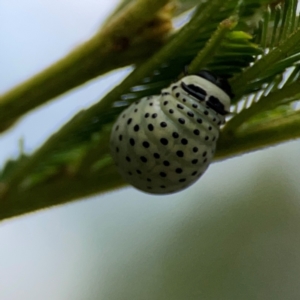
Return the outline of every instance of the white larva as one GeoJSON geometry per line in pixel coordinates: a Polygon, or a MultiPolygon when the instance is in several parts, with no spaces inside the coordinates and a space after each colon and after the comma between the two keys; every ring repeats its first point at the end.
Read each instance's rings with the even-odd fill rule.
{"type": "Polygon", "coordinates": [[[111,153],[120,173],[125,180],[138,189],[151,194],[165,194],[177,192],[193,184],[207,169],[214,155],[221,125],[225,123],[225,115],[229,111],[231,91],[227,81],[219,78],[207,71],[202,71],[197,75],[188,75],[177,82],[162,90],[161,94],[144,98],[132,104],[120,114],[113,127],[110,141],[111,153]]]}

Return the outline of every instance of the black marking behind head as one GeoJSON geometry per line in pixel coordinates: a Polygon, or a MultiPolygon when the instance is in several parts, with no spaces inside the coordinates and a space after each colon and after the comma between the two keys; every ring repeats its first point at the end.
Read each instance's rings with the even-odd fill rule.
{"type": "Polygon", "coordinates": [[[207,105],[218,113],[222,115],[224,115],[229,114],[227,113],[229,112],[225,111],[224,106],[220,101],[219,99],[213,96],[210,96],[208,100],[206,102],[207,105]]]}
{"type": "Polygon", "coordinates": [[[234,94],[232,92],[231,87],[226,78],[224,78],[217,76],[211,72],[207,70],[201,70],[201,71],[196,74],[196,75],[205,79],[211,82],[217,86],[221,89],[231,98],[235,97],[234,96],[234,94]]]}
{"type": "Polygon", "coordinates": [[[187,92],[189,94],[193,96],[200,101],[204,101],[207,94],[205,90],[200,87],[193,84],[186,84],[183,82],[181,82],[181,86],[183,90],[187,92]]]}

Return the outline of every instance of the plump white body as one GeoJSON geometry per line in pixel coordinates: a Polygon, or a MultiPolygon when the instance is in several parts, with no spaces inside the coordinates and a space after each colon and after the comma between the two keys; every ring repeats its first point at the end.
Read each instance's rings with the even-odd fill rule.
{"type": "Polygon", "coordinates": [[[133,186],[145,192],[155,194],[164,194],[177,192],[193,184],[207,169],[214,155],[220,127],[225,121],[224,115],[220,114],[206,104],[207,99],[211,96],[218,98],[226,110],[229,110],[230,100],[228,95],[221,89],[206,79],[192,75],[186,77],[167,88],[159,95],[143,98],[139,101],[132,104],[119,116],[113,127],[110,142],[112,156],[122,177],[133,186]],[[207,94],[204,100],[200,101],[182,88],[182,82],[195,85],[201,87],[207,94]]]}

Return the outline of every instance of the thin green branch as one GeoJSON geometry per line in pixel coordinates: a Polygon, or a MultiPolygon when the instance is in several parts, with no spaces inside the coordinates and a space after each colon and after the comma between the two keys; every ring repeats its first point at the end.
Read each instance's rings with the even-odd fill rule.
{"type": "Polygon", "coordinates": [[[286,38],[284,34],[286,26],[287,17],[288,7],[288,2],[290,1],[283,1],[286,3],[282,4],[278,4],[280,5],[280,10],[282,11],[281,22],[279,29],[278,40],[280,41],[286,38]]]}
{"type": "Polygon", "coordinates": [[[267,37],[270,24],[271,14],[271,12],[270,7],[267,7],[266,12],[265,10],[264,17],[262,27],[262,44],[261,46],[265,49],[267,45],[267,37]]]}
{"type": "Polygon", "coordinates": [[[44,183],[31,189],[21,190],[21,189],[12,191],[5,200],[0,201],[0,220],[2,220],[13,217],[58,205],[64,204],[73,201],[78,198],[86,197],[101,193],[105,193],[120,188],[126,184],[122,179],[114,166],[110,165],[106,169],[102,169],[97,172],[90,173],[89,176],[68,176],[60,177],[44,183]]]}
{"type": "Polygon", "coordinates": [[[97,145],[93,145],[85,154],[83,158],[81,159],[79,167],[77,170],[78,175],[79,174],[88,174],[91,170],[92,166],[98,161],[101,160],[110,153],[109,146],[110,130],[108,131],[102,132],[101,137],[101,138],[97,143],[97,145]]]}
{"type": "Polygon", "coordinates": [[[286,16],[285,23],[283,27],[283,36],[284,38],[290,34],[294,29],[296,16],[297,8],[298,1],[296,0],[288,0],[290,1],[286,1],[284,7],[284,13],[286,16]]]}
{"type": "Polygon", "coordinates": [[[225,20],[220,23],[217,29],[205,46],[198,54],[194,60],[191,63],[188,68],[188,74],[194,74],[198,71],[200,70],[206,65],[213,59],[214,55],[218,50],[217,45],[219,45],[229,31],[234,28],[234,27],[237,23],[237,22],[236,18],[230,18],[225,20]]]}
{"type": "MultiPolygon", "coordinates": [[[[53,206],[67,203],[83,197],[104,193],[127,185],[121,178],[113,164],[108,164],[105,168],[93,173],[87,173],[86,175],[76,174],[73,176],[67,176],[43,183],[31,189],[16,189],[11,192],[6,199],[0,200],[0,220],[10,218],[53,206]]],[[[215,161],[219,161],[266,147],[300,137],[300,112],[294,113],[253,126],[233,137],[221,134],[218,144],[215,161]]]]}
{"type": "Polygon", "coordinates": [[[271,48],[275,46],[278,42],[278,31],[279,23],[281,19],[282,13],[282,11],[277,5],[274,9],[274,19],[273,30],[272,30],[270,46],[271,48]]]}
{"type": "Polygon", "coordinates": [[[232,87],[237,99],[241,97],[246,89],[248,84],[258,78],[277,62],[287,57],[290,53],[300,42],[300,28],[299,28],[293,33],[284,41],[276,48],[272,50],[266,55],[264,56],[252,66],[247,69],[241,74],[235,77],[231,82],[232,87]]]}
{"type": "Polygon", "coordinates": [[[232,135],[233,132],[237,132],[239,127],[246,122],[251,118],[256,115],[267,110],[269,110],[276,107],[282,102],[286,99],[289,99],[294,97],[300,93],[300,81],[296,81],[288,85],[285,85],[283,88],[272,92],[266,96],[262,98],[257,102],[252,104],[249,108],[243,110],[233,118],[229,120],[225,127],[223,131],[224,135],[232,135]]]}
{"type": "Polygon", "coordinates": [[[142,58],[146,58],[161,46],[162,40],[171,29],[171,20],[161,18],[160,22],[153,22],[153,26],[146,23],[154,18],[159,10],[167,4],[170,0],[141,0],[133,2],[117,15],[92,38],[78,47],[64,58],[60,60],[45,70],[0,97],[0,132],[5,130],[11,126],[18,118],[30,110],[84,83],[89,80],[110,70],[140,61],[142,58]]]}
{"type": "Polygon", "coordinates": [[[300,113],[298,111],[293,113],[266,121],[261,124],[256,124],[256,125],[239,132],[233,136],[230,136],[226,134],[222,134],[218,142],[217,152],[215,158],[217,160],[221,160],[253,151],[295,139],[300,138],[300,113]]]}

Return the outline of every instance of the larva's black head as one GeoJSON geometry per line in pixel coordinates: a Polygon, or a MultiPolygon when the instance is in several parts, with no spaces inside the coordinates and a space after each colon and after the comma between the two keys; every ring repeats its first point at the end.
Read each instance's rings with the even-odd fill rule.
{"type": "Polygon", "coordinates": [[[217,76],[211,72],[207,70],[200,70],[196,75],[205,79],[211,82],[217,86],[221,89],[231,98],[233,98],[234,94],[232,92],[231,87],[226,78],[224,78],[217,76]]]}

